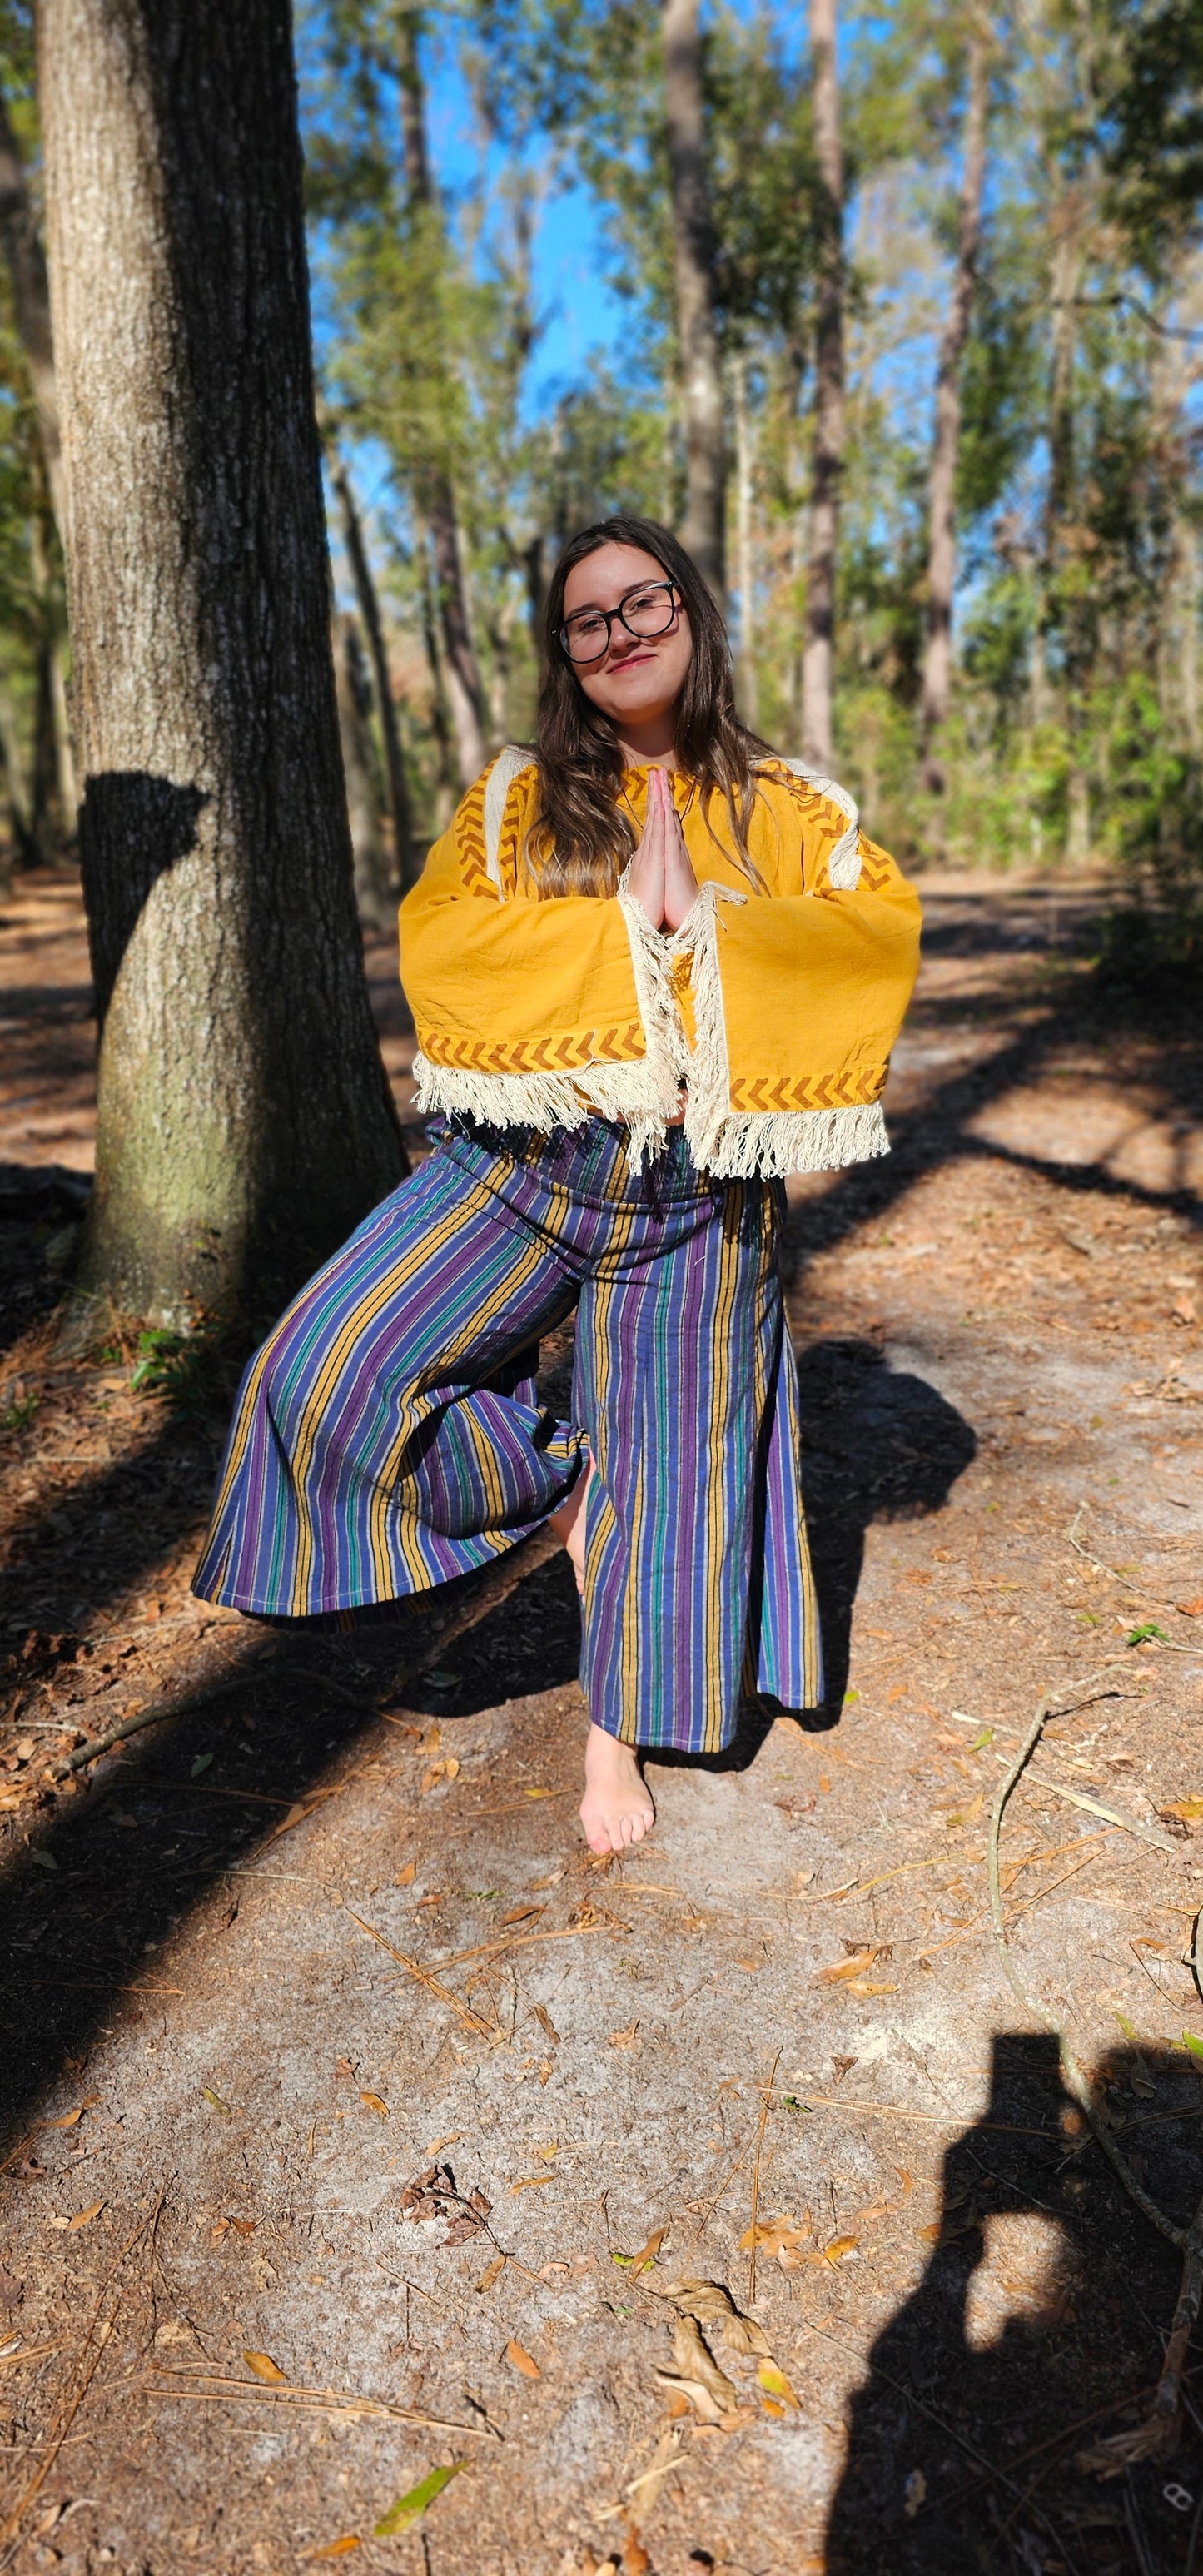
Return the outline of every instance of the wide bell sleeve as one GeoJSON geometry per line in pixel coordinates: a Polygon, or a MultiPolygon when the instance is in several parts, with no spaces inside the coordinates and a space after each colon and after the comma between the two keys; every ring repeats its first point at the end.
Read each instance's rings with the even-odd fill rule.
{"type": "Polygon", "coordinates": [[[542,1132],[579,1125],[596,1113],[628,1122],[635,1157],[659,1139],[678,1105],[680,1026],[667,998],[662,943],[623,886],[614,897],[568,896],[543,901],[519,888],[517,856],[531,799],[528,771],[510,783],[496,849],[485,829],[486,771],[430,853],[421,878],[399,907],[400,972],[420,1042],[415,1067],[420,1111],[462,1111],[492,1125],[526,1124],[542,1132]]]}
{"type": "Polygon", "coordinates": [[[854,883],[833,884],[826,860],[827,833],[818,856],[808,857],[804,840],[790,884],[767,899],[709,880],[669,946],[678,974],[685,969],[689,997],[684,1006],[691,1042],[686,1133],[695,1163],[723,1177],[772,1176],[841,1166],[889,1151],[879,1097],[917,972],[920,922],[919,899],[892,859],[853,828],[840,868],[854,883]]]}

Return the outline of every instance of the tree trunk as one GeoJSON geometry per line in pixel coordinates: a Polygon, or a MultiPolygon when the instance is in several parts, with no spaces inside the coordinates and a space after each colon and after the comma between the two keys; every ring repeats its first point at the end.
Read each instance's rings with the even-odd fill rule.
{"type": "Polygon", "coordinates": [[[724,426],[720,360],[713,305],[713,244],[708,202],[698,0],[663,0],[665,103],[670,171],[676,316],[683,390],[686,457],[686,510],[680,536],[722,609],[724,601],[724,426]]]}
{"type": "Polygon", "coordinates": [[[42,0],[38,29],[55,347],[67,490],[68,569],[78,738],[85,780],[79,832],[101,1032],[96,1193],[81,1281],[86,1295],[162,1321],[271,1311],[404,1173],[404,1154],[371,1020],[355,909],[329,635],[329,581],[313,388],[290,0],[198,9],[183,0],[42,0]]]}
{"type": "Polygon", "coordinates": [[[971,39],[957,249],[949,308],[939,351],[936,388],[935,427],[930,485],[926,647],[923,676],[922,715],[925,787],[935,795],[943,795],[947,779],[936,749],[948,712],[951,678],[952,605],[955,579],[955,487],[961,410],[960,371],[971,320],[980,239],[985,160],[988,73],[985,41],[979,32],[971,39]]]}
{"type": "MultiPolygon", "coordinates": [[[[474,645],[463,580],[458,514],[453,483],[445,462],[433,462],[425,477],[421,498],[430,533],[434,565],[436,601],[461,787],[468,788],[479,775],[486,758],[485,694],[474,645]]],[[[430,214],[434,204],[426,136],[425,91],[418,45],[422,13],[412,0],[397,0],[397,55],[406,187],[411,213],[430,214]]]]}
{"type": "Polygon", "coordinates": [[[352,848],[357,909],[362,925],[377,931],[391,931],[396,913],[396,886],[382,828],[381,784],[371,721],[372,687],[357,620],[349,611],[336,620],[333,639],[341,742],[352,848]]]}
{"type": "Polygon", "coordinates": [[[815,350],[815,393],[803,675],[803,761],[818,775],[829,773],[833,759],[833,679],[839,499],[844,435],[843,279],[843,177],[836,52],[836,0],[810,0],[814,132],[818,177],[818,278],[815,350]]]}
{"type": "Polygon", "coordinates": [[[18,139],[12,126],[6,99],[0,90],[0,241],[11,276],[16,326],[28,366],[51,504],[59,535],[65,546],[65,499],[47,269],[18,139]]]}
{"type": "Polygon", "coordinates": [[[402,891],[414,882],[413,853],[414,825],[378,597],[356,501],[345,465],[337,455],[331,455],[331,481],[342,512],[344,539],[372,664],[384,749],[397,870],[402,891]]]}
{"type": "Polygon", "coordinates": [[[739,706],[743,721],[754,731],[758,724],[758,694],[755,652],[754,562],[752,520],[752,437],[747,398],[747,360],[741,351],[732,362],[735,425],[737,568],[739,595],[739,650],[736,664],[739,706]]]}
{"type": "Polygon", "coordinates": [[[430,566],[431,555],[429,532],[419,518],[417,529],[421,578],[420,585],[423,636],[431,688],[430,726],[435,746],[437,767],[436,813],[439,833],[445,828],[455,804],[454,779],[450,732],[430,566]]]}

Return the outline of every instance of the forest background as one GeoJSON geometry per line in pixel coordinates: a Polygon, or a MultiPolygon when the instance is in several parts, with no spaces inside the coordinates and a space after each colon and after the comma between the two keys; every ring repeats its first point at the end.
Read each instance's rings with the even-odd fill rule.
{"type": "MultiPolygon", "coordinates": [[[[342,732],[362,907],[373,919],[490,749],[533,728],[539,612],[551,557],[575,526],[612,508],[639,508],[690,532],[730,610],[741,712],[777,746],[829,760],[898,855],[1008,864],[1109,855],[1175,898],[1177,944],[1194,945],[1200,871],[1198,642],[1203,261],[1199,229],[1201,19],[1191,0],[1022,0],[1003,8],[917,0],[863,13],[716,4],[701,15],[700,173],[668,84],[660,0],[472,0],[426,12],[398,0],[301,0],[297,24],[320,395],[335,564],[342,732]],[[830,716],[803,701],[825,493],[831,497],[835,608],[830,716]],[[564,223],[598,273],[574,310],[540,287],[564,223]],[[705,472],[719,496],[707,551],[705,472]],[[823,20],[837,38],[824,96],[823,20]],[[690,223],[701,316],[689,306],[690,223]]],[[[13,235],[38,201],[38,139],[29,16],[13,6],[2,17],[8,270],[0,275],[0,744],[17,863],[69,846],[76,823],[64,587],[13,235]]]]}

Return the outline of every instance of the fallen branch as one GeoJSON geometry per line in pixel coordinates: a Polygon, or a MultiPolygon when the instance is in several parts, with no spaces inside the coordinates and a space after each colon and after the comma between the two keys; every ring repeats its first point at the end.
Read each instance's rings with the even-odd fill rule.
{"type": "Polygon", "coordinates": [[[88,1766],[116,1744],[153,1725],[172,1718],[188,1715],[239,1688],[266,1662],[276,1660],[276,1649],[224,1680],[189,1694],[184,1698],[157,1702],[122,1720],[99,1737],[78,1748],[60,1763],[49,1767],[48,1776],[53,1780],[62,1780],[88,1766]]]}
{"type": "Polygon", "coordinates": [[[988,1844],[989,1889],[992,1921],[1004,1974],[1025,2010],[1057,2039],[1064,2080],[1126,2192],[1150,2222],[1183,2256],[1182,2279],[1161,2376],[1151,2414],[1140,2427],[1100,2443],[1079,2457],[1079,2463],[1108,2478],[1140,2460],[1168,2457],[1177,2445],[1181,2423],[1183,2375],[1189,2340],[1203,2300],[1203,2200],[1188,2230],[1168,2218],[1138,2180],[1118,2144],[1105,2109],[1071,2049],[1066,2034],[1055,2016],[1027,1992],[1016,1970],[1006,1935],[999,1869],[999,1843],[1004,1810],[1052,1715],[1069,1713],[1055,1706],[1055,1693],[1042,1698],[1025,1738],[1000,1788],[991,1816],[988,1844]]]}

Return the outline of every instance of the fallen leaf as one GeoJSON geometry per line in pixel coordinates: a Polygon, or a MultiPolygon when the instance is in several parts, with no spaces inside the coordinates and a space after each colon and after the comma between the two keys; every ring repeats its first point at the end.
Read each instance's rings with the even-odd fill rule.
{"type": "Polygon", "coordinates": [[[942,2233],[942,2221],[934,2221],[920,2228],[917,2232],[921,2241],[934,2243],[939,2240],[942,2233]]]}
{"type": "Polygon", "coordinates": [[[633,2048],[638,2045],[639,2022],[635,2021],[628,2029],[609,2034],[608,2045],[613,2048],[625,2050],[633,2048]]]}
{"type": "Polygon", "coordinates": [[[520,1923],[540,1918],[548,1909],[545,1905],[523,1904],[509,1911],[499,1919],[499,1928],[508,1928],[520,1923]]]}
{"type": "Polygon", "coordinates": [[[353,2079],[355,2071],[354,2063],[344,2056],[340,2056],[336,2061],[334,2071],[336,2080],[342,2080],[353,2079]]]}
{"type": "Polygon", "coordinates": [[[362,2546],[360,2536],[353,2534],[343,2536],[328,2544],[305,2553],[306,2564],[331,2560],[348,2555],[362,2546]]]}
{"type": "Polygon", "coordinates": [[[456,2461],[435,2469],[422,2481],[396,2502],[374,2527],[374,2537],[392,2537],[406,2531],[418,2520],[456,2474],[467,2464],[463,2461],[456,2461]]]}
{"type": "Polygon", "coordinates": [[[506,2344],[504,2357],[516,2369],[525,2376],[532,2379],[541,2379],[543,2374],[540,2366],[531,2354],[513,2337],[506,2344]]]}
{"type": "Polygon", "coordinates": [[[550,1798],[553,1794],[549,1788],[542,1786],[525,1786],[523,1793],[527,1799],[538,1800],[550,1798]]]}
{"type": "Polygon", "coordinates": [[[462,1765],[455,1756],[447,1756],[431,1764],[424,1773],[420,1786],[420,1794],[425,1795],[443,1780],[453,1780],[459,1773],[462,1765]]]}
{"type": "Polygon", "coordinates": [[[644,2245],[636,2255],[630,2255],[612,2250],[611,2259],[617,2266],[629,2270],[633,2281],[643,2270],[654,2262],[667,2233],[667,2227],[662,2227],[649,2236],[644,2245]]]}
{"type": "Polygon", "coordinates": [[[738,2391],[712,2355],[693,2314],[678,2315],[673,2338],[671,2370],[658,2369],[656,2375],[662,2384],[679,2386],[704,2421],[717,2422],[738,2409],[738,2391]]]}
{"type": "Polygon", "coordinates": [[[378,2094],[370,2090],[361,2090],[359,2097],[362,2105],[370,2111],[385,2118],[390,2116],[389,2107],[378,2094]]]}
{"type": "Polygon", "coordinates": [[[200,1752],[195,1758],[191,1766],[191,1778],[195,1780],[205,1772],[213,1763],[214,1755],[212,1751],[200,1752]]]}
{"type": "Polygon", "coordinates": [[[1203,1594],[1187,1602],[1175,1605],[1181,1615],[1196,1617],[1203,1616],[1203,1594]]]}
{"type": "Polygon", "coordinates": [[[545,2007],[537,2003],[533,2008],[534,2015],[553,2046],[559,2046],[559,2036],[545,2007]]]}
{"type": "Polygon", "coordinates": [[[223,2116],[232,2117],[232,2107],[227,2103],[213,2090],[205,2085],[202,2089],[202,2097],[223,2116]]]}
{"type": "Polygon", "coordinates": [[[244,2219],[232,2214],[228,2214],[226,2223],[243,2237],[250,2237],[255,2231],[255,2221],[244,2219]]]}
{"type": "Polygon", "coordinates": [[[559,2152],[559,2142],[550,2142],[536,2147],[536,2151],[541,2160],[549,2163],[553,2162],[559,2152]]]}
{"type": "Polygon", "coordinates": [[[758,1973],[764,1964],[762,1960],[743,1958],[738,1958],[735,1964],[747,1973],[758,1973]]]}
{"type": "Polygon", "coordinates": [[[441,1904],[445,1899],[447,1891],[441,1890],[426,1892],[418,1901],[414,1912],[441,1904]]]}
{"type": "Polygon", "coordinates": [[[49,2216],[48,2223],[60,2231],[74,2232],[90,2224],[106,2205],[103,2199],[70,2217],[49,2216]]]}
{"type": "Polygon", "coordinates": [[[800,2403],[788,2380],[777,2364],[770,2357],[759,2361],[756,2375],[761,2388],[770,2396],[779,2399],[784,2405],[800,2411],[800,2403]]]}
{"type": "Polygon", "coordinates": [[[488,2291],[504,2271],[507,2258],[503,2255],[497,2255],[490,2261],[481,2277],[474,2285],[476,2293],[482,2294],[488,2291]]]}
{"type": "Polygon", "coordinates": [[[415,1881],[417,1864],[415,1860],[410,1860],[396,1876],[394,1883],[400,1888],[411,1884],[415,1881]]]}
{"type": "Polygon", "coordinates": [[[553,2182],[556,2178],[555,2174],[545,2173],[538,2176],[519,2178],[508,2187],[512,2194],[527,2188],[538,2187],[553,2182]]]}
{"type": "Polygon", "coordinates": [[[859,2251],[858,2240],[853,2234],[836,2236],[823,2250],[823,2257],[829,2264],[836,2265],[857,2255],[859,2251]]]}
{"type": "Polygon", "coordinates": [[[1173,1816],[1185,1822],[1192,1822],[1203,1819],[1203,1794],[1196,1793],[1170,1804],[1159,1811],[1163,1816],[1173,1816]]]}
{"type": "Polygon", "coordinates": [[[883,2200],[878,2200],[854,2212],[854,2218],[859,2225],[873,2224],[888,2213],[889,2204],[883,2200]]]}
{"type": "Polygon", "coordinates": [[[819,1973],[819,1982],[838,1983],[852,1980],[871,1967],[878,1953],[876,1948],[864,1948],[841,1961],[824,1968],[819,1973]]]}
{"type": "Polygon", "coordinates": [[[913,2177],[908,2169],[895,2165],[895,2170],[905,2192],[909,2192],[913,2187],[913,2177]]]}
{"type": "Polygon", "coordinates": [[[747,2251],[762,2247],[770,2254],[777,2254],[783,2247],[791,2248],[802,2242],[813,2233],[807,2212],[807,2224],[800,2226],[790,2218],[757,2222],[755,2226],[747,2229],[739,2241],[739,2251],[747,2251]]]}
{"type": "Polygon", "coordinates": [[[243,2352],[242,2358],[255,2377],[265,2385],[286,2385],[286,2375],[268,2354],[248,2350],[243,2352]]]}
{"type": "Polygon", "coordinates": [[[622,2562],[623,2576],[650,2576],[652,2562],[633,2526],[628,2525],[627,2536],[623,2551],[622,2562]]]}
{"type": "Polygon", "coordinates": [[[847,1991],[860,1998],[872,1997],[894,1993],[898,1991],[896,1983],[857,1979],[850,1982],[847,1991]]]}
{"type": "Polygon", "coordinates": [[[85,2098],[75,2109],[59,2119],[46,2123],[47,2128],[56,2131],[66,2131],[75,2127],[83,2116],[84,2111],[96,2104],[100,2098],[97,2093],[85,2098]]]}

